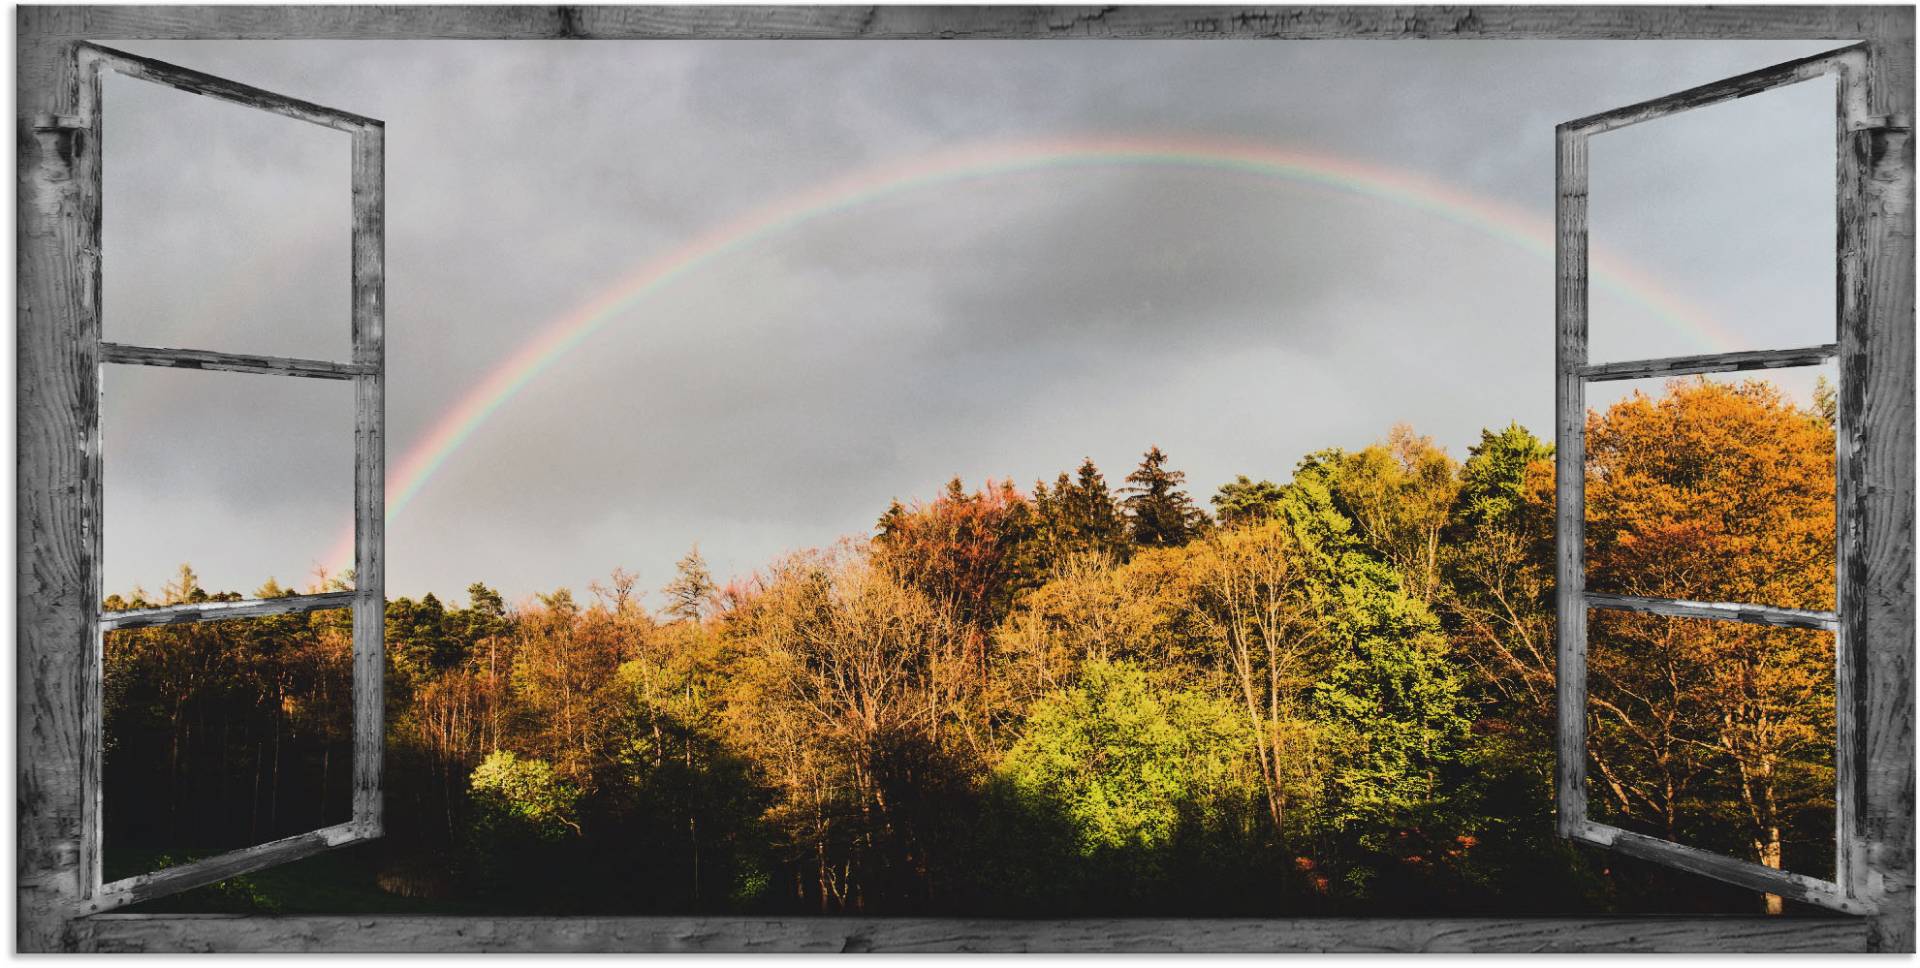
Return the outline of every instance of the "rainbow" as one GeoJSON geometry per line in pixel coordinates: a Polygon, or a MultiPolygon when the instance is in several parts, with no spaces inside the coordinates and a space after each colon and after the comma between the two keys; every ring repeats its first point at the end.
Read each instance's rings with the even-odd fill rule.
{"type": "MultiPolygon", "coordinates": [[[[1551,260],[1554,240],[1551,219],[1427,179],[1419,174],[1328,154],[1254,144],[1162,138],[1084,138],[974,147],[940,153],[838,179],[759,208],[709,230],[683,246],[646,261],[597,296],[547,323],[440,417],[389,473],[386,517],[391,522],[481,427],[523,388],[648,295],[709,264],[773,236],[878,200],[928,188],[1022,173],[1132,167],[1222,173],[1283,180],[1394,203],[1478,230],[1551,260]]],[[[1733,345],[1720,325],[1633,267],[1594,252],[1590,267],[1594,284],[1695,335],[1711,346],[1733,345]]],[[[351,529],[324,560],[351,562],[351,529]]]]}

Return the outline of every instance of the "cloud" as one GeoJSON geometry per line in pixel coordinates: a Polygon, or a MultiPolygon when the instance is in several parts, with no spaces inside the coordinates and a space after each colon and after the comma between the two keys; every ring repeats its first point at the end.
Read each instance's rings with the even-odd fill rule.
{"type": "MultiPolygon", "coordinates": [[[[753,569],[781,550],[867,527],[890,498],[930,494],[948,475],[1046,477],[1090,454],[1118,479],[1148,443],[1166,446],[1202,494],[1237,472],[1283,477],[1307,449],[1363,444],[1405,419],[1459,450],[1486,424],[1547,424],[1551,405],[1551,268],[1539,255],[1410,208],[1299,184],[1213,173],[1084,168],[956,182],[839,211],[725,257],[643,299],[511,401],[455,456],[390,531],[390,591],[449,593],[484,579],[514,595],[586,581],[621,563],[658,585],[695,540],[721,573],[753,569]]],[[[1221,137],[1299,147],[1407,169],[1549,216],[1554,122],[1821,49],[1822,44],[1661,43],[909,43],[145,42],[136,51],[385,119],[389,127],[389,455],[397,461],[458,398],[543,326],[704,231],[814,186],[960,145],[1085,135],[1221,137]]],[[[344,164],[321,130],[198,104],[170,89],[129,93],[109,90],[109,298],[222,348],[330,353],[344,329],[344,164]]],[[[162,444],[193,432],[207,398],[163,386],[107,401],[135,474],[111,481],[135,521],[178,507],[231,525],[211,532],[128,526],[108,531],[108,584],[157,583],[188,557],[219,587],[252,588],[270,569],[282,579],[330,543],[338,489],[292,441],[337,415],[299,394],[224,396],[230,433],[212,450],[162,444]]],[[[1681,178],[1647,196],[1672,215],[1657,225],[1663,272],[1687,277],[1759,335],[1787,331],[1806,300],[1751,279],[1793,278],[1725,245],[1733,235],[1681,178]]],[[[1799,102],[1756,98],[1740,119],[1750,157],[1783,157],[1799,102]]],[[[1769,239],[1801,231],[1802,206],[1741,212],[1769,239]]],[[[1631,306],[1619,316],[1623,342],[1667,339],[1660,321],[1631,306]]],[[[1716,174],[1731,193],[1780,173],[1716,174]]],[[[1794,160],[1785,177],[1819,179],[1794,160]]]]}

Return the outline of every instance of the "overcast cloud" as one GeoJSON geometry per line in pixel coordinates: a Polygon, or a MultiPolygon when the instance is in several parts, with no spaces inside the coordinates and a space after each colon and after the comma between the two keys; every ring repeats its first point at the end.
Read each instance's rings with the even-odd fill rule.
{"type": "MultiPolygon", "coordinates": [[[[1072,168],[981,179],[892,196],[767,238],[644,298],[501,408],[389,528],[389,593],[454,597],[478,579],[516,598],[629,567],[656,588],[695,541],[720,574],[748,572],[782,551],[865,531],[893,497],[931,496],[950,475],[1031,482],[1093,457],[1117,482],[1151,443],[1165,447],[1201,499],[1237,472],[1283,480],[1310,449],[1362,446],[1406,420],[1462,455],[1481,429],[1516,419],[1545,434],[1552,409],[1552,272],[1540,253],[1416,208],[1297,182],[1181,170],[1072,168]]],[[[396,465],[444,411],[541,327],[711,227],[848,174],[976,144],[1068,137],[1204,137],[1310,150],[1408,171],[1551,219],[1554,123],[1830,47],[1831,43],[1651,42],[966,42],[186,42],[125,44],[142,53],[385,120],[388,140],[389,454],[396,465]]],[[[107,86],[106,300],[111,340],[344,359],[348,149],[340,134],[122,78],[107,86]]],[[[1593,148],[1595,240],[1716,320],[1721,344],[1606,295],[1594,304],[1597,359],[1824,342],[1832,332],[1832,90],[1823,82],[1605,136],[1593,148]]],[[[117,368],[108,376],[108,588],[157,587],[180,561],[192,561],[209,587],[250,590],[268,576],[303,584],[349,518],[352,393],[345,384],[117,368]]]]}

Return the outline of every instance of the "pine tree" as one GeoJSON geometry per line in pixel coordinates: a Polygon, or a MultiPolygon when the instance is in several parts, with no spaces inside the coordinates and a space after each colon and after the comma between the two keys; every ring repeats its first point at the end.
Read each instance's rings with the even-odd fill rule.
{"type": "Polygon", "coordinates": [[[704,616],[717,590],[707,566],[696,545],[677,563],[675,578],[662,590],[669,600],[665,611],[672,619],[697,622],[704,616]]]}
{"type": "Polygon", "coordinates": [[[1221,526],[1232,527],[1255,524],[1278,515],[1278,506],[1284,495],[1284,488],[1268,480],[1253,481],[1246,475],[1237,475],[1235,481],[1222,485],[1211,501],[1221,526]]]}
{"type": "Polygon", "coordinates": [[[1044,567],[1049,568],[1076,555],[1095,555],[1117,563],[1125,560],[1130,546],[1127,520],[1109,490],[1103,476],[1091,458],[1084,458],[1076,477],[1064,472],[1059,474],[1051,490],[1043,483],[1036,483],[1032,501],[1044,567]]]}
{"type": "Polygon", "coordinates": [[[891,502],[889,507],[877,521],[875,543],[884,544],[898,536],[908,517],[907,510],[897,498],[891,502]]]}
{"type": "Polygon", "coordinates": [[[1090,458],[1085,458],[1079,468],[1074,493],[1073,521],[1077,537],[1086,550],[1123,557],[1128,538],[1127,521],[1109,490],[1104,477],[1090,458]]]}
{"type": "Polygon", "coordinates": [[[1123,502],[1131,522],[1131,538],[1136,545],[1167,547],[1183,545],[1203,531],[1208,519],[1183,489],[1186,474],[1166,468],[1167,457],[1156,445],[1145,453],[1139,467],[1127,477],[1129,486],[1122,491],[1127,495],[1123,502]]]}

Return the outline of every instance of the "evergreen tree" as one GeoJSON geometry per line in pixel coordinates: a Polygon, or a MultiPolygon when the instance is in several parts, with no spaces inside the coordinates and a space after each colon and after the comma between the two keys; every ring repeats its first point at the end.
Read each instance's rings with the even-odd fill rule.
{"type": "Polygon", "coordinates": [[[1528,466],[1537,461],[1552,459],[1553,449],[1515,421],[1499,432],[1483,429],[1480,443],[1469,449],[1469,458],[1461,467],[1461,485],[1452,515],[1455,521],[1475,528],[1504,523],[1525,504],[1524,485],[1528,466]]]}
{"type": "Polygon", "coordinates": [[[1182,546],[1203,531],[1208,519],[1183,489],[1186,474],[1166,468],[1167,457],[1156,445],[1146,452],[1139,467],[1126,478],[1130,486],[1122,490],[1126,495],[1123,504],[1130,518],[1132,539],[1135,544],[1158,547],[1182,546]]]}
{"type": "Polygon", "coordinates": [[[672,619],[697,622],[705,615],[718,589],[696,544],[677,564],[675,578],[662,590],[669,600],[665,611],[672,619]]]}
{"type": "Polygon", "coordinates": [[[876,522],[876,543],[883,544],[898,536],[908,517],[908,512],[904,505],[897,499],[892,500],[888,508],[876,522]]]}
{"type": "Polygon", "coordinates": [[[1078,468],[1077,479],[1064,472],[1059,475],[1051,491],[1042,483],[1036,483],[1033,502],[1046,565],[1052,567],[1074,555],[1095,555],[1116,562],[1126,559],[1129,543],[1127,519],[1114,499],[1101,472],[1089,457],[1078,468]]]}
{"type": "Polygon", "coordinates": [[[1086,550],[1121,556],[1128,543],[1127,520],[1113,497],[1101,472],[1090,458],[1084,458],[1077,472],[1077,479],[1072,496],[1072,520],[1076,537],[1086,550]]]}
{"type": "Polygon", "coordinates": [[[1353,523],[1341,512],[1322,474],[1309,469],[1288,486],[1279,513],[1295,534],[1311,576],[1307,584],[1333,651],[1333,666],[1312,694],[1317,718],[1332,730],[1339,748],[1330,784],[1335,795],[1329,821],[1368,849],[1382,849],[1389,833],[1433,822],[1448,804],[1468,752],[1472,717],[1463,679],[1456,670],[1440,625],[1425,603],[1405,592],[1401,576],[1388,564],[1369,554],[1353,523]]]}
{"type": "Polygon", "coordinates": [[[1269,480],[1253,481],[1243,474],[1236,476],[1236,480],[1223,485],[1211,500],[1221,526],[1234,527],[1258,523],[1278,515],[1278,506],[1285,493],[1283,488],[1269,480]]]}

